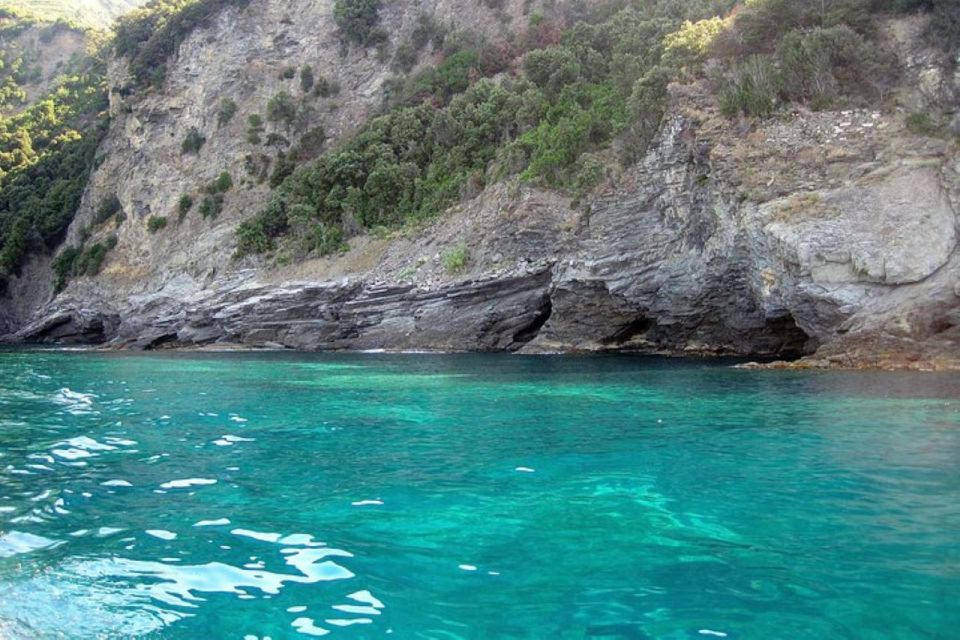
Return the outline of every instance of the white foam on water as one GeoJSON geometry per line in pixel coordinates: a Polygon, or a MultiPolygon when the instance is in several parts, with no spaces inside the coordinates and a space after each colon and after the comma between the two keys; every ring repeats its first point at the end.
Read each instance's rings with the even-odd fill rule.
{"type": "Polygon", "coordinates": [[[24,532],[13,530],[0,535],[0,558],[5,558],[27,553],[38,550],[52,548],[63,544],[63,541],[54,540],[40,536],[24,532]]]}
{"type": "Polygon", "coordinates": [[[91,405],[96,397],[94,394],[85,394],[73,391],[68,388],[61,388],[54,397],[54,401],[60,404],[72,405],[77,404],[91,405]]]}
{"type": "Polygon", "coordinates": [[[286,536],[279,540],[279,543],[283,545],[287,545],[313,547],[323,546],[323,543],[314,540],[313,535],[298,533],[286,536]]]}
{"type": "Polygon", "coordinates": [[[101,443],[87,436],[80,436],[78,437],[68,439],[61,443],[63,445],[74,447],[90,451],[108,451],[117,449],[113,445],[101,443]]]}
{"type": "Polygon", "coordinates": [[[698,634],[718,637],[727,637],[728,633],[713,630],[709,629],[702,629],[698,630],[698,634]]]}
{"type": "Polygon", "coordinates": [[[213,444],[220,446],[230,446],[236,443],[245,442],[254,442],[256,439],[242,437],[230,434],[222,435],[219,439],[213,441],[213,444]]]}
{"type": "Polygon", "coordinates": [[[101,486],[110,487],[133,487],[133,484],[128,481],[124,480],[110,480],[101,483],[101,486]]]}
{"type": "Polygon", "coordinates": [[[195,478],[191,478],[189,479],[180,479],[167,482],[160,485],[161,489],[174,489],[187,488],[195,486],[203,486],[217,484],[217,479],[195,478]]]}
{"type": "Polygon", "coordinates": [[[470,572],[477,571],[478,568],[476,566],[467,564],[461,564],[457,566],[459,567],[458,568],[464,571],[468,571],[470,572]]]}
{"type": "Polygon", "coordinates": [[[340,612],[361,615],[380,615],[380,611],[374,607],[357,605],[333,605],[331,608],[340,612]]]}
{"type": "Polygon", "coordinates": [[[197,522],[192,526],[196,527],[219,526],[225,526],[231,524],[230,520],[226,518],[219,518],[221,519],[205,520],[201,520],[197,522]]]}
{"type": "Polygon", "coordinates": [[[166,530],[153,529],[155,530],[148,530],[144,531],[149,535],[157,538],[162,540],[169,541],[173,540],[177,538],[177,534],[166,530]]]}
{"type": "Polygon", "coordinates": [[[93,454],[86,450],[73,448],[75,449],[56,449],[51,451],[52,454],[68,460],[74,460],[91,457],[93,454]]]}
{"type": "Polygon", "coordinates": [[[516,467],[515,471],[525,473],[534,473],[535,469],[529,467],[519,466],[521,467],[516,467]]]}
{"type": "Polygon", "coordinates": [[[283,537],[282,534],[276,533],[267,533],[237,528],[229,532],[234,535],[252,538],[258,540],[266,542],[275,543],[279,541],[283,537]]]}
{"type": "Polygon", "coordinates": [[[374,620],[367,618],[358,618],[354,619],[327,619],[325,622],[334,626],[341,627],[345,627],[357,624],[372,624],[374,620]]]}
{"type": "Polygon", "coordinates": [[[367,506],[382,505],[385,503],[378,499],[373,500],[363,500],[352,502],[352,506],[367,506]]]}
{"type": "Polygon", "coordinates": [[[330,631],[316,625],[313,619],[305,617],[301,617],[294,620],[291,624],[297,632],[305,635],[316,636],[323,636],[328,635],[330,631]]]}
{"type": "Polygon", "coordinates": [[[385,608],[384,603],[371,594],[371,592],[367,590],[361,590],[347,595],[346,597],[355,601],[365,603],[379,609],[385,608]]]}

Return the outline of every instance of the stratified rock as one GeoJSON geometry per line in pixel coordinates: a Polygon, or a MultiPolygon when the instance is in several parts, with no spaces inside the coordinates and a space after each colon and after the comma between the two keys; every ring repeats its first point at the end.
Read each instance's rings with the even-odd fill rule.
{"type": "MultiPolygon", "coordinates": [[[[713,94],[698,84],[675,88],[661,131],[643,158],[631,167],[608,166],[606,182],[574,205],[565,194],[515,182],[495,184],[452,208],[424,229],[390,238],[354,237],[346,254],[283,266],[232,259],[235,226],[263,205],[268,189],[252,180],[228,194],[225,211],[214,221],[192,215],[157,235],[144,230],[147,215],[167,215],[183,192],[196,193],[223,169],[243,176],[250,151],[244,132],[246,120],[285,86],[276,69],[288,59],[313,59],[343,86],[344,95],[318,112],[334,143],[345,139],[379,105],[388,71],[376,58],[352,49],[342,58],[335,35],[306,21],[284,21],[289,4],[280,0],[256,0],[265,21],[247,12],[227,8],[212,24],[189,36],[170,65],[166,88],[129,101],[112,95],[115,120],[69,239],[82,235],[103,195],[118,194],[128,217],[100,276],[76,278],[62,294],[45,303],[47,264],[27,264],[24,277],[12,283],[18,301],[0,310],[0,325],[19,341],[104,343],[117,348],[144,349],[224,344],[301,349],[463,350],[474,351],[624,351],[678,354],[724,354],[806,358],[791,366],[960,368],[960,175],[960,152],[947,140],[906,132],[901,113],[868,109],[785,113],[763,120],[733,122],[719,115],[713,94]],[[195,157],[182,157],[179,144],[189,126],[210,131],[223,96],[234,98],[239,111],[195,157]],[[454,246],[468,254],[463,273],[449,274],[441,257],[454,246]]],[[[912,52],[897,101],[940,109],[953,118],[959,76],[929,52],[912,52]]],[[[497,32],[500,22],[478,2],[428,2],[451,21],[497,32]]],[[[413,29],[422,4],[403,0],[385,12],[386,25],[397,38],[413,29]]],[[[896,47],[914,46],[923,25],[910,18],[894,24],[896,47]]],[[[331,5],[320,3],[313,11],[318,22],[329,25],[331,5]]],[[[520,17],[525,0],[507,0],[504,10],[520,17]]],[[[123,64],[112,63],[113,80],[123,80],[123,64]]]]}

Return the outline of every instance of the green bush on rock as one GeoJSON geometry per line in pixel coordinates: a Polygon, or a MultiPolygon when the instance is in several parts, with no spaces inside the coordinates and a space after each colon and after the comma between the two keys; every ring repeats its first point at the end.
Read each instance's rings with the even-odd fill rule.
{"type": "Polygon", "coordinates": [[[147,221],[147,228],[150,233],[156,233],[166,227],[168,222],[167,218],[162,216],[150,216],[147,221]]]}

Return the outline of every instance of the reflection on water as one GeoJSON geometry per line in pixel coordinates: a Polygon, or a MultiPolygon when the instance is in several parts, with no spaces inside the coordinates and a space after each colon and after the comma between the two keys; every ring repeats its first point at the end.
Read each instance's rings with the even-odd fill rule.
{"type": "Polygon", "coordinates": [[[0,638],[366,638],[387,635],[404,638],[947,638],[960,624],[960,448],[960,380],[957,376],[739,371],[713,365],[615,358],[241,354],[156,356],[0,351],[0,638]]]}

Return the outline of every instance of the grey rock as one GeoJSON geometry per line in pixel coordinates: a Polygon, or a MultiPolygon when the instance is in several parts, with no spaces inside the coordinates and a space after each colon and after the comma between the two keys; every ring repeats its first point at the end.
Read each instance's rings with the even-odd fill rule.
{"type": "MultiPolygon", "coordinates": [[[[232,344],[271,348],[484,351],[617,351],[795,357],[811,366],[960,367],[960,223],[960,154],[941,140],[904,134],[901,117],[870,110],[799,112],[741,126],[720,117],[709,93],[692,86],[678,89],[661,132],[640,163],[615,172],[574,210],[564,195],[516,183],[493,184],[414,235],[390,239],[354,238],[348,254],[283,268],[231,258],[234,226],[263,202],[264,188],[231,193],[226,213],[213,223],[193,218],[165,234],[149,234],[128,220],[121,229],[119,246],[99,278],[80,278],[52,300],[43,300],[45,264],[27,265],[28,277],[14,283],[16,304],[0,308],[0,329],[19,341],[84,342],[136,349],[232,344]],[[469,248],[468,272],[454,277],[443,269],[443,252],[464,242],[469,248]]],[[[342,60],[330,34],[305,21],[282,40],[283,51],[272,51],[272,32],[231,9],[206,32],[185,41],[166,90],[143,99],[118,120],[106,143],[107,161],[95,175],[70,234],[75,238],[88,221],[97,198],[115,188],[131,217],[172,207],[188,180],[208,179],[229,165],[237,176],[245,153],[242,121],[279,88],[274,68],[266,63],[250,66],[239,50],[273,63],[311,51],[330,64],[349,92],[330,130],[341,139],[380,98],[385,68],[355,50],[342,60]],[[233,95],[241,107],[232,129],[210,138],[201,161],[183,160],[178,148],[184,127],[211,121],[219,95],[233,95]],[[213,64],[213,88],[196,82],[195,70],[213,64]],[[230,45],[216,53],[207,46],[212,39],[230,45]]],[[[956,93],[948,75],[929,73],[903,89],[929,102],[956,93]]],[[[472,3],[452,0],[434,3],[451,18],[492,25],[472,3]]],[[[392,2],[387,20],[400,33],[413,27],[418,3],[392,2]]],[[[288,9],[280,0],[257,1],[278,23],[288,9]]],[[[902,41],[913,43],[920,27],[907,22],[902,41]]],[[[523,0],[509,0],[507,10],[521,16],[523,0]]],[[[329,21],[329,4],[316,11],[319,21],[329,21]]]]}

